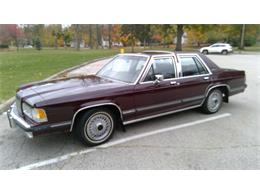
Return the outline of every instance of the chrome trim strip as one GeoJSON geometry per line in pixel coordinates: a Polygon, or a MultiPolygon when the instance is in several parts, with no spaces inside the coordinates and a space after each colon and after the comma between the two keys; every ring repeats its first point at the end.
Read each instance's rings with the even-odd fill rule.
{"type": "Polygon", "coordinates": [[[71,121],[67,121],[69,122],[65,122],[57,123],[49,126],[52,128],[64,126],[66,125],[70,125],[71,123],[71,121]]]}
{"type": "Polygon", "coordinates": [[[27,123],[24,119],[18,116],[14,111],[14,109],[15,109],[17,108],[13,105],[9,108],[11,109],[9,113],[9,115],[11,118],[10,117],[11,121],[13,119],[16,121],[25,128],[28,129],[32,128],[31,127],[31,125],[27,123]]]}
{"type": "Polygon", "coordinates": [[[131,110],[127,110],[123,111],[123,115],[131,114],[136,112],[136,110],[134,109],[129,109],[131,110]]]}
{"type": "Polygon", "coordinates": [[[182,109],[171,111],[165,113],[157,114],[141,118],[137,119],[124,122],[122,123],[125,125],[127,125],[133,123],[142,121],[158,117],[167,115],[183,111],[199,107],[202,105],[195,105],[197,106],[193,106],[182,109]]]}
{"type": "Polygon", "coordinates": [[[223,87],[223,86],[228,88],[228,92],[230,92],[230,86],[227,84],[216,84],[218,85],[214,85],[210,87],[207,89],[205,90],[207,91],[205,96],[205,100],[211,90],[218,87],[223,87]]]}
{"type": "Polygon", "coordinates": [[[101,104],[96,104],[88,106],[81,108],[74,113],[71,124],[70,131],[71,132],[72,132],[74,123],[76,116],[80,111],[95,107],[98,107],[107,105],[111,105],[116,107],[120,113],[121,120],[123,121],[123,116],[122,111],[120,107],[114,103],[99,103],[101,104]]]}
{"type": "Polygon", "coordinates": [[[170,106],[175,105],[181,103],[181,100],[177,100],[169,102],[168,102],[154,105],[145,107],[141,107],[136,109],[138,112],[142,111],[151,110],[149,109],[154,109],[162,107],[170,106]]]}
{"type": "Polygon", "coordinates": [[[202,96],[197,96],[189,98],[182,99],[182,102],[186,103],[187,102],[194,101],[202,99],[206,98],[205,97],[204,95],[200,95],[202,96]]]}

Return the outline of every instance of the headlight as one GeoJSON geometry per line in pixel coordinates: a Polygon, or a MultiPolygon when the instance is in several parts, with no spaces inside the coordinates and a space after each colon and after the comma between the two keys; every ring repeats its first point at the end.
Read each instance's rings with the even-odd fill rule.
{"type": "Polygon", "coordinates": [[[45,110],[40,108],[33,108],[27,104],[25,103],[22,104],[23,113],[30,118],[37,122],[44,122],[48,121],[47,118],[47,116],[45,110]]]}

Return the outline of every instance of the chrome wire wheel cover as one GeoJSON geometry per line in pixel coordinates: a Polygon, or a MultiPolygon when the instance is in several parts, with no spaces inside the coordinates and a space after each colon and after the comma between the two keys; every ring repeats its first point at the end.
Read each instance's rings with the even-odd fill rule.
{"type": "Polygon", "coordinates": [[[222,102],[222,94],[216,91],[215,91],[211,93],[208,99],[207,105],[208,109],[212,112],[216,112],[219,108],[222,102]]]}
{"type": "Polygon", "coordinates": [[[89,117],[85,124],[84,131],[85,137],[89,140],[94,143],[98,143],[103,141],[107,139],[110,135],[112,132],[114,126],[112,117],[107,113],[105,112],[98,112],[89,117]]]}

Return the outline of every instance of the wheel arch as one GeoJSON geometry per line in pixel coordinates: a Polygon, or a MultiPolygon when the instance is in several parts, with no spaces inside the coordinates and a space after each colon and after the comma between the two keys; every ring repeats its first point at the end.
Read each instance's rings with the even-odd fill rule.
{"type": "MultiPolygon", "coordinates": [[[[230,86],[227,84],[216,84],[218,85],[214,85],[209,88],[206,93],[205,98],[205,99],[207,98],[209,93],[213,90],[216,89],[220,89],[221,91],[224,95],[223,100],[228,103],[229,98],[230,86]]],[[[204,104],[204,101],[203,102],[204,104]]]]}
{"type": "Polygon", "coordinates": [[[114,103],[103,103],[99,104],[96,104],[83,107],[79,109],[74,113],[71,124],[70,131],[71,132],[72,132],[75,125],[75,123],[79,116],[88,110],[95,108],[107,108],[113,112],[117,118],[121,118],[120,119],[123,123],[123,116],[121,108],[116,104],[114,103]]]}

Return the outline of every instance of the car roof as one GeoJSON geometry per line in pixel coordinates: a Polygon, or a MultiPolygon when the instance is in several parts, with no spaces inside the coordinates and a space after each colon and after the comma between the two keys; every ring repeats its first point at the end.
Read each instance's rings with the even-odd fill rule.
{"type": "Polygon", "coordinates": [[[228,43],[215,43],[212,45],[222,44],[227,45],[231,45],[228,43]]]}
{"type": "Polygon", "coordinates": [[[170,51],[166,51],[152,50],[146,50],[148,51],[144,51],[140,52],[140,54],[153,55],[163,55],[167,54],[171,54],[175,53],[170,51]]]}

